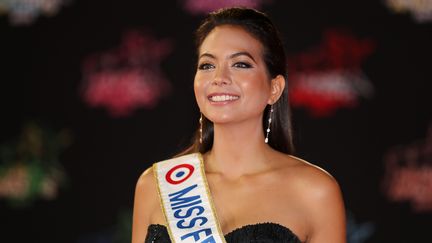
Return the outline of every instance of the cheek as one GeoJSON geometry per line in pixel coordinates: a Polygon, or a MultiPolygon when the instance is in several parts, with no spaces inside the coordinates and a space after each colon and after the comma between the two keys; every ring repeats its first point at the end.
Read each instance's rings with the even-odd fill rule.
{"type": "Polygon", "coordinates": [[[205,95],[204,91],[205,89],[203,84],[205,83],[201,81],[200,82],[199,76],[198,78],[196,74],[194,81],[194,92],[197,104],[201,109],[201,104],[205,95]]]}
{"type": "Polygon", "coordinates": [[[246,82],[242,83],[242,90],[246,93],[250,94],[249,98],[253,99],[254,104],[255,102],[260,103],[266,103],[270,96],[270,86],[269,81],[268,81],[263,78],[261,79],[256,77],[252,79],[249,79],[249,82],[246,82]]]}

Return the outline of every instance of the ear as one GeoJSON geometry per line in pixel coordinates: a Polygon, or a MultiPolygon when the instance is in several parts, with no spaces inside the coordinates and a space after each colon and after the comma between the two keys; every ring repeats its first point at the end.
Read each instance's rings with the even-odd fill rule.
{"type": "Polygon", "coordinates": [[[268,102],[270,105],[275,103],[279,99],[283,92],[285,87],[285,78],[281,75],[277,75],[276,77],[271,80],[271,91],[270,96],[268,102]]]}

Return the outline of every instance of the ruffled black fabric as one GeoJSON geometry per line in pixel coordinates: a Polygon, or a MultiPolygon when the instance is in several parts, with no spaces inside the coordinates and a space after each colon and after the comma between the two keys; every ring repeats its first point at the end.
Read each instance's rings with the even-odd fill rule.
{"type": "MultiPolygon", "coordinates": [[[[257,224],[245,225],[245,226],[238,228],[225,235],[226,242],[229,243],[277,243],[301,243],[297,236],[289,229],[279,224],[275,223],[259,223],[257,224]]],[[[151,224],[148,228],[148,232],[144,243],[171,243],[168,233],[167,229],[164,225],[156,224],[151,224]]]]}

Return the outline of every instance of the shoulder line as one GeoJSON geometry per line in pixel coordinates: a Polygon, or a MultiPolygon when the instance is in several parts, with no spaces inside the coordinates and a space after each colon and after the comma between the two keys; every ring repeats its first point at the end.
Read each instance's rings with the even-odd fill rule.
{"type": "Polygon", "coordinates": [[[317,176],[323,179],[327,178],[328,179],[335,180],[333,176],[328,172],[324,169],[312,163],[298,157],[292,155],[288,155],[288,157],[296,161],[297,161],[297,165],[304,174],[304,176],[317,176]]]}
{"type": "Polygon", "coordinates": [[[308,200],[320,200],[320,198],[334,195],[340,193],[340,189],[338,183],[334,177],[328,172],[324,169],[307,161],[297,157],[290,155],[288,156],[298,162],[292,167],[295,171],[295,177],[294,181],[296,184],[296,186],[303,197],[308,200]]]}
{"type": "Polygon", "coordinates": [[[138,179],[136,186],[137,191],[147,191],[145,192],[154,191],[156,188],[157,184],[155,179],[154,174],[153,166],[150,166],[142,172],[138,179]]]}

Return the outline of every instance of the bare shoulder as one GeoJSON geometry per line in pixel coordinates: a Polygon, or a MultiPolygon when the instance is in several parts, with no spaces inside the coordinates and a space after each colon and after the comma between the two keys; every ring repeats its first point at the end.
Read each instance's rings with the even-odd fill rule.
{"type": "Polygon", "coordinates": [[[280,188],[285,191],[286,195],[296,198],[296,202],[300,205],[306,215],[310,215],[309,219],[314,219],[325,213],[344,214],[344,205],[341,191],[338,183],[332,175],[323,169],[307,161],[291,155],[288,156],[284,155],[282,163],[286,165],[280,171],[279,181],[284,184],[280,188]]]}
{"type": "Polygon", "coordinates": [[[318,199],[321,197],[331,196],[334,194],[340,194],[340,191],[338,183],[332,175],[323,169],[309,162],[294,156],[290,155],[284,155],[282,163],[286,165],[280,170],[283,182],[284,183],[289,183],[294,185],[305,199],[318,199]]]}
{"type": "Polygon", "coordinates": [[[136,186],[136,189],[139,190],[149,191],[154,189],[156,185],[156,180],[155,182],[153,168],[152,166],[148,168],[139,176],[136,186]]]}
{"type": "Polygon", "coordinates": [[[133,216],[132,239],[132,243],[139,242],[144,242],[145,237],[147,233],[147,227],[155,221],[157,221],[158,216],[157,214],[159,211],[159,205],[157,189],[156,185],[156,181],[153,175],[153,169],[154,168],[150,167],[143,172],[138,179],[136,184],[134,201],[133,216]]]}
{"type": "Polygon", "coordinates": [[[144,207],[149,209],[153,209],[154,207],[159,205],[157,186],[157,184],[156,180],[154,176],[153,167],[148,167],[140,176],[136,184],[135,193],[135,203],[138,199],[139,200],[144,202],[139,202],[139,204],[134,206],[140,207],[144,207]]]}
{"type": "Polygon", "coordinates": [[[291,187],[286,187],[290,194],[297,198],[308,226],[308,238],[310,242],[344,242],[345,232],[345,210],[341,191],[338,183],[332,175],[323,169],[304,160],[293,156],[287,156],[286,161],[289,165],[284,168],[284,183],[290,183],[291,187]]]}

